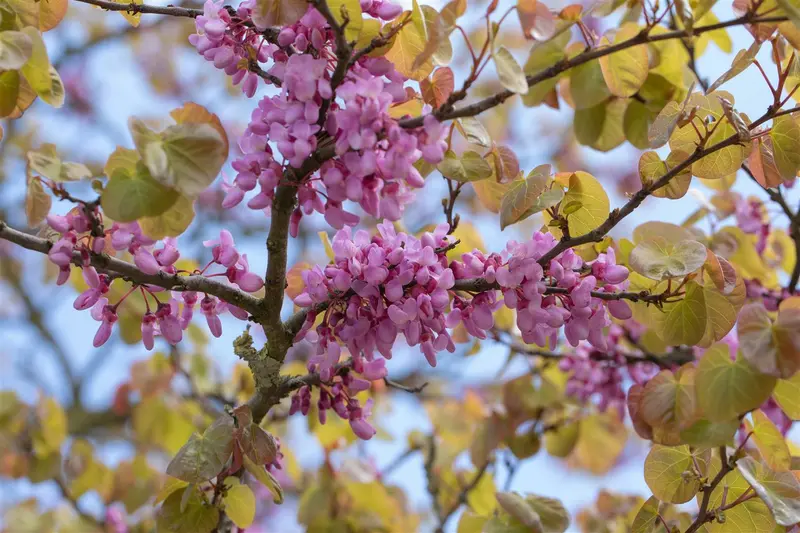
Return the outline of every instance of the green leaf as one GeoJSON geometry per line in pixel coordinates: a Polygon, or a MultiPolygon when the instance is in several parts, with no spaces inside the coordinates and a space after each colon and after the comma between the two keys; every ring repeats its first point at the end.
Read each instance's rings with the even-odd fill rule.
{"type": "Polygon", "coordinates": [[[663,370],[649,381],[645,386],[639,406],[639,413],[644,421],[651,426],[672,428],[676,431],[688,428],[698,419],[695,391],[695,368],[691,366],[683,366],[675,373],[669,370],[663,370]]]}
{"type": "MultiPolygon", "coordinates": [[[[427,40],[424,23],[424,15],[415,0],[414,9],[411,13],[412,22],[415,18],[418,22],[406,23],[396,35],[392,47],[386,52],[385,57],[394,64],[396,70],[405,76],[416,81],[420,81],[428,76],[433,69],[433,61],[429,59],[419,66],[414,65],[417,58],[423,53],[427,40]]],[[[408,16],[409,12],[404,12],[393,24],[397,24],[408,16]]]]}
{"type": "Polygon", "coordinates": [[[774,119],[772,128],[770,132],[770,137],[772,141],[773,160],[783,179],[789,181],[795,178],[800,167],[800,127],[793,116],[789,115],[785,115],[774,119]]]}
{"type": "Polygon", "coordinates": [[[18,71],[14,70],[9,70],[4,72],[0,73],[0,117],[5,117],[11,114],[17,106],[17,102],[20,92],[20,76],[18,71]]]}
{"type": "Polygon", "coordinates": [[[593,60],[576,67],[570,70],[570,94],[577,110],[591,108],[606,101],[611,95],[611,93],[606,85],[601,67],[598,60],[593,60]]]}
{"type": "Polygon", "coordinates": [[[91,170],[84,164],[71,162],[63,162],[58,155],[55,146],[51,144],[46,144],[41,146],[38,150],[31,150],[26,153],[27,160],[30,170],[55,182],[59,182],[78,181],[91,178],[93,174],[91,170]]]}
{"type": "Polygon", "coordinates": [[[727,344],[718,344],[711,347],[701,358],[695,380],[698,402],[705,417],[711,421],[725,422],[758,407],[770,396],[777,379],[759,373],[741,356],[732,362],[727,344]]]}
{"type": "Polygon", "coordinates": [[[156,517],[157,532],[162,533],[208,533],[215,529],[219,521],[219,509],[205,502],[196,487],[191,487],[190,491],[184,502],[184,491],[175,491],[167,497],[156,517]]]}
{"type": "Polygon", "coordinates": [[[663,311],[654,306],[650,308],[650,317],[652,321],[652,327],[661,340],[667,344],[674,345],[684,344],[689,346],[697,344],[703,337],[707,326],[707,315],[704,291],[702,287],[694,281],[690,281],[685,286],[685,294],[680,301],[663,304],[663,311]]]}
{"type": "MultiPolygon", "coordinates": [[[[671,152],[668,157],[666,162],[661,160],[657,153],[652,151],[648,151],[642,154],[638,165],[639,175],[643,186],[650,186],[686,159],[688,155],[682,152],[671,152]]],[[[689,168],[686,169],[670,179],[666,185],[657,189],[652,192],[653,196],[662,198],[677,199],[683,197],[688,190],[691,183],[692,176],[689,168]]]]}
{"type": "MultiPolygon", "coordinates": [[[[548,41],[537,43],[531,50],[528,59],[523,68],[525,75],[534,76],[566,58],[565,48],[570,38],[570,32],[565,32],[548,41]]],[[[559,79],[563,77],[563,73],[535,84],[530,87],[527,93],[522,96],[523,103],[530,107],[540,105],[548,94],[556,87],[559,79]]]]}
{"type": "Polygon", "coordinates": [[[527,528],[527,530],[536,533],[543,533],[544,529],[539,515],[526,501],[522,496],[514,492],[502,492],[496,494],[497,500],[502,509],[527,528]]]}
{"type": "Polygon", "coordinates": [[[779,379],[775,388],[773,397],[787,415],[793,420],[800,420],[800,372],[794,374],[790,379],[779,379]]]}
{"type": "Polygon", "coordinates": [[[476,117],[465,117],[458,119],[455,123],[457,128],[469,143],[476,144],[483,147],[489,147],[492,142],[491,136],[481,123],[476,117]]]}
{"type": "Polygon", "coordinates": [[[171,476],[192,483],[200,483],[215,477],[221,470],[231,455],[233,447],[233,427],[232,420],[227,414],[219,418],[205,431],[203,435],[193,434],[190,439],[178,452],[167,467],[166,473],[171,476]]]}
{"type": "Polygon", "coordinates": [[[284,500],[283,490],[279,483],[270,472],[266,470],[264,466],[255,464],[249,457],[245,456],[243,458],[243,463],[246,470],[257,480],[263,485],[269,489],[273,496],[274,503],[278,504],[282,504],[284,500]]]}
{"type": "Polygon", "coordinates": [[[528,86],[525,75],[522,68],[517,62],[511,53],[503,45],[500,48],[494,51],[493,56],[494,61],[500,83],[507,89],[515,93],[524,94],[528,92],[528,86]]]}
{"type": "Polygon", "coordinates": [[[636,515],[631,526],[631,533],[651,533],[654,529],[658,520],[660,501],[654,496],[650,496],[642,505],[636,515]]]}
{"type": "Polygon", "coordinates": [[[772,512],[776,522],[780,525],[788,527],[800,522],[800,482],[791,471],[779,472],[772,471],[765,465],[750,457],[744,457],[737,462],[737,469],[747,481],[772,512]]]}
{"type": "Polygon", "coordinates": [[[800,370],[800,309],[780,307],[777,320],[774,325],[763,304],[759,302],[746,305],[740,310],[737,328],[742,356],[755,368],[765,374],[787,379],[800,370]]]}
{"type": "Polygon", "coordinates": [[[625,113],[628,103],[627,99],[611,98],[593,107],[576,110],[573,123],[576,137],[579,143],[593,148],[600,151],[609,151],[625,142],[625,135],[623,123],[625,113]]]}
{"type": "Polygon", "coordinates": [[[470,182],[483,180],[489,178],[492,174],[492,169],[490,165],[481,155],[474,151],[468,150],[461,155],[460,159],[454,152],[449,151],[445,154],[445,158],[437,167],[444,177],[460,182],[470,182]]]}
{"type": "Polygon", "coordinates": [[[186,122],[171,126],[159,133],[153,132],[140,120],[131,117],[129,125],[138,151],[153,178],[163,185],[175,189],[189,198],[194,198],[206,189],[216,178],[226,159],[226,141],[217,129],[210,124],[186,122]]]}
{"type": "Polygon", "coordinates": [[[156,240],[160,240],[166,237],[176,237],[184,232],[189,226],[194,218],[194,212],[193,201],[184,196],[179,196],[174,204],[164,212],[157,216],[140,218],[138,221],[144,235],[156,240]]]}
{"type": "Polygon", "coordinates": [[[251,489],[246,485],[241,484],[238,478],[234,477],[227,477],[224,482],[227,489],[223,499],[225,513],[233,522],[239,528],[244,529],[249,527],[254,521],[256,509],[256,502],[255,497],[251,489]]]}
{"type": "Polygon", "coordinates": [[[551,170],[550,165],[540,165],[532,170],[526,178],[512,182],[502,199],[500,208],[501,216],[500,222],[501,230],[553,205],[557,204],[565,194],[559,185],[547,190],[551,170]]]}
{"type": "Polygon", "coordinates": [[[36,28],[29,26],[22,29],[32,43],[32,52],[30,58],[21,69],[21,72],[35,93],[44,101],[53,107],[57,108],[63,105],[65,93],[63,85],[57,72],[50,64],[46,47],[41,35],[36,28]]]}
{"type": "MultiPolygon", "coordinates": [[[[649,68],[647,46],[643,44],[629,47],[612,54],[607,54],[599,59],[600,65],[605,82],[611,94],[620,97],[630,97],[637,93],[647,77],[649,68]]],[[[614,44],[618,44],[636,37],[640,31],[639,27],[634,23],[627,23],[617,30],[614,39],[614,44]]],[[[600,44],[607,46],[612,44],[604,37],[600,44]]]]}
{"type": "Polygon", "coordinates": [[[571,453],[577,443],[580,432],[580,426],[578,422],[574,423],[560,424],[554,429],[545,433],[544,438],[545,447],[548,453],[554,457],[565,458],[571,453]]]}
{"type": "Polygon", "coordinates": [[[623,118],[623,131],[627,140],[635,147],[641,150],[644,150],[650,147],[650,141],[648,135],[651,126],[658,115],[659,109],[652,110],[648,105],[637,100],[632,99],[627,104],[623,118]]]}
{"type": "Polygon", "coordinates": [[[710,93],[718,89],[721,85],[737,76],[753,63],[761,46],[761,42],[757,40],[746,50],[740,50],[734,59],[729,70],[724,73],[710,86],[706,92],[710,93]]]}
{"type": "Polygon", "coordinates": [[[422,51],[414,60],[412,68],[416,70],[427,62],[432,62],[438,65],[448,64],[452,56],[452,47],[449,40],[449,35],[446,33],[445,24],[438,11],[430,6],[424,5],[421,9],[423,16],[425,36],[425,46],[422,51]]]}
{"type": "Polygon", "coordinates": [[[182,480],[168,476],[157,494],[154,503],[157,505],[163,501],[173,493],[187,487],[188,483],[182,480]]]}
{"type": "Polygon", "coordinates": [[[784,437],[780,431],[761,409],[752,412],[753,423],[746,422],[748,428],[748,432],[752,431],[752,438],[761,455],[762,458],[769,468],[774,471],[786,471],[791,469],[791,454],[784,437]]]}
{"type": "Polygon", "coordinates": [[[658,500],[674,503],[684,503],[692,499],[701,487],[701,481],[699,477],[693,474],[695,460],[702,470],[698,474],[702,475],[706,467],[706,460],[700,455],[694,454],[687,445],[669,447],[656,444],[651,449],[646,458],[644,468],[644,478],[649,488],[658,500]]]}
{"type": "Polygon", "coordinates": [[[38,422],[38,426],[32,436],[33,451],[37,457],[43,457],[59,451],[61,445],[65,440],[67,436],[67,418],[66,414],[55,398],[46,397],[42,399],[36,408],[36,413],[38,422]]]}
{"type": "MultiPolygon", "coordinates": [[[[724,511],[725,523],[712,522],[705,525],[709,533],[726,533],[730,531],[753,533],[776,533],[776,524],[770,511],[762,500],[758,498],[752,498],[724,511]]],[[[725,476],[720,484],[714,489],[709,500],[709,509],[713,509],[722,505],[723,494],[725,494],[727,503],[733,502],[750,490],[750,486],[738,470],[734,470],[725,476]]],[[[721,460],[716,452],[712,457],[707,475],[708,479],[714,479],[721,469],[721,460]]],[[[698,494],[697,501],[698,505],[702,499],[702,495],[698,494]]]]}
{"type": "Polygon", "coordinates": [[[641,242],[630,252],[629,262],[630,268],[648,278],[660,281],[665,279],[682,277],[698,270],[706,262],[707,250],[702,243],[692,240],[681,241],[673,244],[662,237],[656,236],[649,240],[641,242]]]}
{"type": "Polygon", "coordinates": [[[582,208],[569,215],[567,219],[571,236],[576,237],[584,235],[603,223],[609,214],[610,204],[607,194],[601,184],[591,175],[583,171],[573,172],[569,179],[569,187],[562,201],[565,205],[571,202],[579,202],[582,208]]]}
{"type": "Polygon", "coordinates": [[[345,27],[345,36],[348,41],[357,41],[363,26],[363,20],[361,6],[359,0],[326,0],[329,9],[340,26],[347,20],[347,24],[345,27]]]}
{"type": "Polygon", "coordinates": [[[691,446],[700,447],[715,447],[728,445],[732,444],[735,433],[739,429],[740,423],[738,419],[734,419],[724,422],[712,422],[708,420],[700,420],[696,422],[690,427],[680,432],[680,438],[683,443],[691,446]]]}
{"type": "Polygon", "coordinates": [[[570,524],[569,514],[560,500],[552,498],[529,494],[525,494],[525,502],[538,514],[542,527],[543,533],[562,533],[568,529],[570,524]]]}
{"type": "MultiPolygon", "coordinates": [[[[737,171],[750,154],[752,143],[745,143],[744,145],[736,144],[721,149],[707,155],[692,164],[692,174],[702,179],[721,179],[737,171]]],[[[732,124],[725,118],[709,137],[705,145],[711,147],[738,133],[732,124]]]]}
{"type": "Polygon", "coordinates": [[[111,176],[101,195],[101,205],[105,213],[117,222],[131,222],[143,217],[154,217],[162,214],[175,204],[179,197],[178,192],[165,186],[153,179],[144,164],[139,162],[132,174],[120,168],[116,170],[111,176]]]}
{"type": "Polygon", "coordinates": [[[33,43],[28,35],[20,31],[4,31],[0,33],[0,70],[19,70],[28,61],[33,52],[33,43]]]}
{"type": "Polygon", "coordinates": [[[308,9],[308,5],[306,0],[258,0],[252,14],[253,22],[259,27],[271,27],[275,26],[280,27],[292,25],[296,22],[305,14],[308,9]]]}
{"type": "Polygon", "coordinates": [[[27,184],[25,200],[25,211],[28,227],[36,227],[41,224],[49,213],[52,205],[52,198],[44,189],[42,183],[39,179],[33,178],[27,180],[27,184]]]}

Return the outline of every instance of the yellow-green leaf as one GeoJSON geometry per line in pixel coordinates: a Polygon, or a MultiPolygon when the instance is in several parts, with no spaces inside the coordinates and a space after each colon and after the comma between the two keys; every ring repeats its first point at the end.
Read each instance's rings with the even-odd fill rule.
{"type": "Polygon", "coordinates": [[[21,69],[21,72],[35,93],[44,101],[53,107],[59,108],[63,105],[65,93],[63,85],[57,72],[50,64],[45,44],[40,34],[36,28],[29,26],[22,30],[29,38],[33,46],[30,58],[21,69]]]}
{"type": "Polygon", "coordinates": [[[670,278],[683,277],[699,269],[705,263],[707,255],[707,249],[702,243],[692,240],[688,240],[671,243],[664,238],[656,236],[646,241],[641,242],[630,252],[629,261],[630,267],[635,271],[651,279],[660,281],[670,278]]]}
{"type": "MultiPolygon", "coordinates": [[[[606,84],[611,94],[620,97],[629,97],[635,94],[642,85],[647,77],[649,68],[647,46],[643,44],[626,48],[615,53],[606,55],[599,59],[601,70],[606,84]]],[[[627,23],[617,30],[614,39],[615,45],[629,40],[637,36],[640,30],[635,23],[627,23]]],[[[605,38],[601,41],[601,45],[610,46],[610,42],[605,38]]]]}
{"type": "Polygon", "coordinates": [[[775,119],[770,133],[770,137],[772,141],[772,148],[773,160],[783,179],[789,181],[795,178],[800,167],[800,127],[793,116],[785,115],[775,119]]]}
{"type": "MultiPolygon", "coordinates": [[[[423,21],[421,29],[419,24],[411,23],[405,24],[397,34],[390,50],[386,53],[385,57],[394,64],[396,70],[408,78],[419,81],[427,77],[433,69],[433,63],[431,59],[426,60],[423,64],[414,68],[415,59],[425,50],[426,39],[423,21]]],[[[400,16],[398,20],[402,20],[409,16],[409,11],[400,16]]],[[[419,19],[424,19],[420,10],[419,19]]]]}
{"type": "Polygon", "coordinates": [[[358,38],[362,29],[363,21],[361,6],[359,0],[326,0],[329,9],[340,26],[347,22],[345,28],[345,36],[348,41],[356,41],[358,38]]]}
{"type": "Polygon", "coordinates": [[[794,420],[800,420],[800,372],[796,372],[790,379],[782,379],[778,381],[775,387],[773,397],[787,415],[794,420]]]}
{"type": "Polygon", "coordinates": [[[460,182],[468,182],[484,180],[492,175],[492,169],[489,163],[478,153],[470,150],[463,153],[460,158],[453,152],[449,151],[445,154],[445,158],[437,167],[444,177],[460,182]]]}
{"type": "Polygon", "coordinates": [[[253,22],[260,27],[270,27],[275,26],[280,27],[292,25],[304,15],[308,9],[308,4],[306,0],[258,0],[252,14],[253,22]]]}
{"type": "Polygon", "coordinates": [[[693,453],[688,446],[684,445],[673,447],[669,447],[656,444],[650,450],[644,464],[644,478],[649,488],[658,500],[674,503],[685,503],[693,498],[700,488],[701,484],[699,476],[691,475],[696,461],[702,471],[697,473],[702,475],[707,463],[703,456],[693,453]]]}
{"type": "Polygon", "coordinates": [[[232,476],[225,479],[224,483],[227,489],[223,500],[225,513],[234,523],[237,527],[243,529],[247,528],[252,524],[255,517],[256,505],[255,496],[249,486],[241,484],[238,478],[232,476]]]}
{"type": "Polygon", "coordinates": [[[507,89],[515,93],[524,94],[528,92],[528,86],[525,75],[522,68],[517,62],[509,50],[502,46],[494,51],[493,57],[500,83],[507,89]]]}
{"type": "Polygon", "coordinates": [[[662,311],[652,305],[649,309],[653,328],[661,340],[670,345],[686,344],[691,346],[697,344],[702,338],[706,329],[707,320],[705,299],[703,288],[693,280],[685,284],[685,294],[679,301],[664,304],[662,311]]]}
{"type": "MultiPolygon", "coordinates": [[[[535,76],[546,69],[566,58],[565,49],[570,37],[570,32],[565,32],[548,41],[537,43],[531,50],[528,58],[523,68],[526,75],[535,76]]],[[[545,98],[556,86],[562,74],[558,76],[551,77],[531,86],[522,98],[525,105],[530,107],[540,105],[545,98]]]]}
{"type": "Polygon", "coordinates": [[[257,479],[263,485],[271,491],[274,503],[279,504],[283,503],[284,497],[283,490],[279,483],[270,472],[266,470],[264,466],[256,464],[246,456],[243,457],[243,463],[247,471],[257,479]]]}
{"type": "Polygon", "coordinates": [[[776,522],[780,525],[788,527],[800,522],[800,482],[793,472],[789,471],[781,472],[774,472],[765,465],[750,457],[745,457],[737,462],[737,469],[752,487],[756,493],[772,512],[776,522]]]}
{"type": "Polygon", "coordinates": [[[174,190],[165,186],[153,179],[148,170],[142,163],[138,163],[133,173],[118,169],[110,176],[101,196],[101,205],[104,212],[113,219],[119,222],[131,222],[143,217],[155,217],[164,213],[175,204],[180,195],[174,190]]]}
{"type": "Polygon", "coordinates": [[[753,63],[761,46],[761,42],[757,40],[746,50],[740,50],[737,54],[732,63],[731,68],[720,76],[709,88],[706,92],[709,93],[713,92],[726,82],[735,77],[742,72],[753,63]]]}
{"type": "MultiPolygon", "coordinates": [[[[692,174],[702,179],[718,179],[723,178],[737,171],[745,160],[749,156],[752,144],[748,142],[743,145],[737,144],[723,148],[707,155],[692,164],[692,174]]],[[[737,134],[736,130],[726,118],[716,128],[713,133],[708,139],[706,146],[711,147],[737,134]]]]}
{"type": "Polygon", "coordinates": [[[593,107],[576,110],[573,121],[576,139],[580,143],[600,151],[609,151],[625,142],[625,134],[623,124],[625,112],[628,105],[628,100],[620,98],[611,98],[593,107]]]}
{"type": "Polygon", "coordinates": [[[748,431],[752,431],[752,438],[758,449],[764,462],[774,471],[786,471],[790,469],[791,463],[791,454],[784,438],[780,431],[764,412],[759,409],[752,413],[753,424],[747,423],[748,431]]]}
{"type": "Polygon", "coordinates": [[[532,170],[527,178],[514,181],[503,197],[501,204],[501,229],[518,222],[537,212],[552,206],[559,202],[564,195],[563,189],[555,184],[551,189],[547,189],[550,173],[550,165],[540,165],[532,170]]]}
{"type": "Polygon", "coordinates": [[[196,486],[192,485],[183,491],[175,491],[167,497],[157,515],[157,528],[158,532],[184,533],[208,533],[215,529],[219,520],[219,510],[202,498],[196,486]]]}
{"type": "Polygon", "coordinates": [[[34,45],[30,37],[21,31],[4,31],[0,33],[0,70],[15,70],[19,69],[28,61],[32,54],[34,45]]]}
{"type": "Polygon", "coordinates": [[[775,386],[776,378],[759,373],[740,357],[735,361],[731,359],[728,346],[724,344],[715,344],[701,357],[695,381],[699,406],[707,419],[720,422],[728,421],[761,405],[770,395],[775,386]]]}
{"type": "Polygon", "coordinates": [[[45,217],[49,214],[52,204],[51,196],[44,190],[41,180],[33,178],[27,180],[27,186],[25,200],[25,211],[28,227],[35,227],[44,221],[45,217]]]}
{"type": "Polygon", "coordinates": [[[166,186],[175,189],[189,198],[194,198],[206,189],[217,176],[226,158],[226,140],[212,124],[203,123],[186,122],[170,126],[160,133],[154,132],[138,119],[130,118],[129,125],[137,148],[153,179],[166,186]]]}
{"type": "Polygon", "coordinates": [[[185,232],[193,220],[195,215],[193,201],[186,197],[179,195],[173,205],[168,208],[162,213],[156,216],[148,216],[138,219],[143,234],[155,240],[160,240],[166,237],[176,237],[185,232]]]}
{"type": "Polygon", "coordinates": [[[581,170],[572,174],[569,179],[569,187],[562,201],[563,206],[572,202],[578,202],[581,207],[567,217],[570,233],[573,238],[588,233],[604,222],[609,213],[610,203],[607,195],[601,184],[591,175],[581,170]]]}

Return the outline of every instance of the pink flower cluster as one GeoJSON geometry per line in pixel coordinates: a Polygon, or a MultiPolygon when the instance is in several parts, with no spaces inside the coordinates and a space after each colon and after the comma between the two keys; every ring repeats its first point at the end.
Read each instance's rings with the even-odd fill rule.
{"type": "MultiPolygon", "coordinates": [[[[478,251],[462,254],[462,261],[448,261],[446,255],[448,226],[442,225],[418,238],[397,231],[386,221],[378,227],[379,234],[372,237],[365,231],[339,230],[333,240],[334,261],[325,267],[317,266],[302,273],[305,288],[294,300],[296,304],[309,309],[305,323],[295,339],[309,341],[317,350],[309,362],[309,371],[319,373],[321,383],[326,384],[336,379],[344,349],[349,352],[353,369],[364,377],[353,380],[347,372],[329,405],[346,405],[349,393],[367,389],[370,381],[385,376],[385,367],[378,355],[391,359],[395,338],[402,332],[409,346],[418,346],[431,366],[436,366],[438,352],[455,349],[449,329],[462,323],[472,336],[485,339],[494,322],[493,315],[503,304],[517,311],[517,324],[525,341],[542,345],[549,341],[556,342],[562,326],[569,342],[575,346],[588,339],[593,349],[606,350],[609,344],[602,330],[611,324],[608,313],[623,320],[631,317],[630,308],[622,301],[601,299],[599,293],[623,290],[627,284],[628,270],[616,263],[612,248],[587,265],[572,251],[564,252],[551,261],[546,273],[538,261],[557,244],[552,235],[537,232],[531,240],[521,243],[511,242],[503,253],[486,255],[478,251]],[[479,277],[490,288],[482,287],[470,300],[453,289],[457,280],[468,280],[479,277]],[[317,318],[314,305],[330,302],[320,323],[312,330],[317,318]],[[499,291],[490,287],[499,284],[504,300],[498,300],[499,291]],[[339,390],[347,393],[338,401],[339,390]]],[[[293,411],[309,412],[312,391],[306,386],[293,399],[293,411]]],[[[606,403],[616,405],[611,400],[624,402],[624,394],[618,386],[606,403]]],[[[320,413],[329,407],[326,393],[320,393],[320,413]]],[[[630,372],[646,373],[650,370],[637,368],[630,372]]],[[[611,338],[612,350],[618,339],[611,338]]]]}
{"type": "Polygon", "coordinates": [[[249,57],[254,56],[258,62],[267,62],[279,48],[273,44],[269,44],[253,25],[245,22],[250,20],[254,0],[243,1],[233,16],[221,0],[205,0],[204,13],[195,19],[197,33],[189,35],[189,41],[206,60],[213,62],[214,66],[231,76],[234,85],[241,84],[243,93],[249,97],[253,97],[258,87],[259,75],[249,69],[249,57]]]}
{"type": "MultiPolygon", "coordinates": [[[[629,362],[621,342],[625,337],[625,330],[617,324],[611,324],[606,340],[606,349],[600,350],[588,343],[581,343],[574,352],[562,358],[559,364],[559,369],[570,373],[566,387],[566,393],[582,402],[594,402],[601,411],[609,410],[616,411],[621,420],[624,416],[626,408],[626,376],[635,383],[643,385],[659,372],[659,366],[649,362],[629,362]]],[[[637,326],[628,322],[627,326],[637,326]]]]}
{"type": "MultiPolygon", "coordinates": [[[[326,424],[328,410],[332,410],[341,418],[348,421],[354,433],[363,440],[370,440],[377,432],[367,420],[371,414],[372,399],[367,400],[363,406],[355,396],[360,392],[369,389],[372,381],[383,378],[386,374],[385,362],[382,358],[369,362],[359,360],[352,370],[361,372],[362,378],[354,377],[349,369],[333,381],[329,387],[319,387],[317,406],[318,418],[321,424],[326,424]]],[[[292,396],[289,414],[301,413],[306,416],[311,408],[312,388],[306,385],[299,389],[297,393],[292,396]]],[[[309,369],[313,369],[314,365],[310,362],[309,369]]]]}
{"type": "MultiPolygon", "coordinates": [[[[563,327],[567,341],[574,347],[585,339],[602,351],[606,346],[603,329],[611,323],[608,314],[620,319],[630,318],[631,310],[624,300],[604,300],[592,294],[599,292],[613,293],[627,288],[628,269],[616,263],[614,250],[610,248],[589,265],[570,249],[550,261],[546,274],[538,261],[555,246],[557,241],[551,234],[538,232],[531,239],[522,243],[510,241],[503,253],[486,255],[478,251],[463,255],[462,262],[455,262],[452,266],[457,279],[482,278],[501,287],[504,306],[517,311],[517,325],[525,342],[544,346],[557,344],[559,331],[563,327]]],[[[486,338],[485,331],[493,326],[491,316],[498,306],[493,295],[485,293],[466,302],[457,296],[447,323],[450,328],[462,321],[470,334],[478,338],[486,338]]]]}
{"type": "MultiPolygon", "coordinates": [[[[371,216],[396,220],[400,218],[404,206],[413,199],[412,189],[424,186],[423,178],[414,165],[421,159],[435,165],[444,156],[446,128],[430,115],[426,117],[423,127],[405,130],[390,114],[390,107],[408,100],[406,80],[387,59],[364,56],[349,67],[339,88],[331,86],[332,75],[337,66],[333,33],[322,15],[311,8],[298,22],[281,30],[275,44],[260,44],[258,61],[271,57],[274,62],[267,72],[281,81],[281,93],[260,100],[239,143],[242,154],[232,165],[237,175],[232,183],[224,183],[223,207],[230,208],[241,203],[249,191],[256,191],[247,201],[248,208],[269,211],[286,164],[298,170],[316,149],[322,132],[334,139],[336,156],[325,162],[319,172],[303,177],[298,192],[299,205],[291,217],[291,233],[296,236],[301,216],[319,212],[336,229],[357,224],[359,216],[344,209],[344,202],[353,201],[371,216]],[[321,118],[323,108],[329,109],[326,116],[321,118]]],[[[238,46],[229,25],[233,23],[227,11],[214,4],[215,19],[207,2],[205,16],[198,18],[198,34],[192,36],[192,42],[216,64],[234,68],[229,50],[238,46]],[[220,33],[221,26],[229,28],[220,33]]],[[[361,8],[367,13],[387,20],[396,17],[403,9],[388,2],[364,0],[361,8]]],[[[242,17],[247,12],[240,7],[238,13],[242,17]]]]}
{"type": "MultiPolygon", "coordinates": [[[[193,317],[194,308],[198,302],[212,334],[218,338],[223,332],[219,314],[227,311],[241,320],[248,320],[248,314],[242,310],[207,294],[201,300],[197,292],[170,292],[168,301],[164,302],[158,294],[166,292],[163,288],[152,285],[134,285],[112,305],[107,296],[113,282],[128,283],[97,272],[90,262],[92,254],[120,252],[129,252],[139,270],[148,275],[164,274],[173,275],[180,272],[175,265],[180,256],[175,239],[165,237],[159,248],[155,248],[156,242],[143,234],[138,223],[114,223],[110,229],[102,229],[98,212],[92,212],[92,219],[81,209],[75,208],[66,215],[48,215],[47,222],[51,228],[61,234],[60,240],[53,244],[48,254],[49,259],[59,267],[58,285],[64,284],[69,278],[72,265],[78,263],[87,287],[72,303],[76,310],[90,310],[90,314],[100,324],[92,344],[97,348],[107,342],[119,317],[117,310],[129,296],[138,289],[144,301],[146,310],[141,319],[142,344],[149,350],[153,348],[156,334],[173,344],[180,342],[193,317]],[[93,225],[100,236],[89,233],[93,225]],[[155,306],[155,311],[151,311],[151,299],[155,306]]],[[[208,277],[223,276],[244,291],[255,292],[263,287],[263,280],[249,269],[247,257],[236,250],[231,234],[223,229],[218,240],[206,241],[205,245],[212,248],[212,260],[200,271],[194,272],[208,277]],[[224,272],[212,274],[205,273],[214,264],[224,267],[224,272]]]]}

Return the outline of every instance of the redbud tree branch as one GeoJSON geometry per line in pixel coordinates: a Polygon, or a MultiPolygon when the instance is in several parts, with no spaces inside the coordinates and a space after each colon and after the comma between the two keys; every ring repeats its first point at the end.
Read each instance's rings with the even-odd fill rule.
{"type": "MultiPolygon", "coordinates": [[[[260,299],[234,287],[200,275],[183,276],[161,272],[152,275],[143,273],[136,265],[104,254],[90,254],[90,264],[102,272],[115,277],[119,277],[136,284],[157,286],[168,290],[200,292],[215,296],[248,312],[258,320],[264,314],[260,299]]],[[[0,238],[9,241],[26,249],[44,254],[48,253],[52,245],[48,240],[16,230],[0,219],[0,238]]],[[[80,255],[76,253],[74,257],[75,264],[81,264],[80,255]]]]}

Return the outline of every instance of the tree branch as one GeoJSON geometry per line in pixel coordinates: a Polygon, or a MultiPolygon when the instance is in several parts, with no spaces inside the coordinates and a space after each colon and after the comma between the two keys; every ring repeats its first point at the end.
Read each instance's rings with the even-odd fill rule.
{"type": "Polygon", "coordinates": [[[692,524],[688,528],[685,533],[695,533],[706,523],[714,519],[714,514],[709,512],[708,508],[711,496],[716,487],[720,484],[725,476],[735,468],[735,462],[734,458],[728,459],[725,446],[721,446],[719,449],[721,464],[720,470],[710,483],[701,488],[703,496],[699,509],[698,515],[692,524]]]}
{"type": "MultiPolygon", "coordinates": [[[[264,312],[259,299],[234,287],[200,275],[183,276],[161,272],[153,275],[143,273],[136,265],[102,254],[90,254],[90,264],[100,271],[126,280],[137,284],[158,286],[168,290],[200,292],[215,296],[250,313],[257,319],[263,316],[264,312]]],[[[44,254],[48,253],[52,245],[49,241],[28,234],[12,228],[0,219],[0,239],[7,240],[24,248],[44,254]]],[[[81,264],[80,254],[75,254],[74,259],[77,264],[81,264]]]]}
{"type": "MultiPolygon", "coordinates": [[[[553,78],[566,71],[588,62],[620,51],[634,46],[668,40],[686,38],[737,25],[787,21],[786,17],[777,16],[769,17],[759,17],[749,14],[744,16],[726,21],[708,25],[696,27],[690,30],[677,30],[654,35],[650,35],[646,29],[629,40],[606,47],[591,49],[572,58],[563,60],[550,67],[535,74],[527,77],[528,86],[532,87],[537,84],[553,78]]],[[[444,111],[438,109],[432,112],[438,120],[442,121],[465,117],[474,116],[503,103],[516,93],[509,90],[505,90],[469,105],[457,109],[444,111]]],[[[399,121],[400,125],[407,128],[414,128],[422,126],[424,120],[424,116],[399,121]]]]}
{"type": "Polygon", "coordinates": [[[132,14],[157,14],[178,17],[184,17],[195,18],[203,14],[203,10],[190,8],[171,6],[162,7],[143,4],[136,4],[132,2],[128,4],[104,0],[76,0],[76,1],[96,6],[108,11],[120,11],[132,14]]]}
{"type": "MultiPolygon", "coordinates": [[[[614,209],[603,223],[593,230],[581,236],[563,239],[539,260],[540,265],[546,266],[552,259],[568,249],[583,244],[599,241],[623,219],[629,215],[649,196],[655,191],[667,185],[671,179],[688,169],[695,162],[715,152],[742,142],[740,135],[736,133],[707,148],[697,147],[692,155],[655,181],[636,192],[622,208],[614,209]]],[[[797,108],[781,111],[770,108],[767,112],[749,126],[750,131],[780,115],[794,112],[797,108]]]]}
{"type": "Polygon", "coordinates": [[[439,518],[439,526],[435,529],[436,533],[443,533],[445,525],[452,515],[458,510],[460,506],[467,502],[468,493],[476,487],[487,470],[490,464],[487,460],[478,470],[470,482],[464,487],[462,489],[453,505],[444,512],[439,518]]]}

